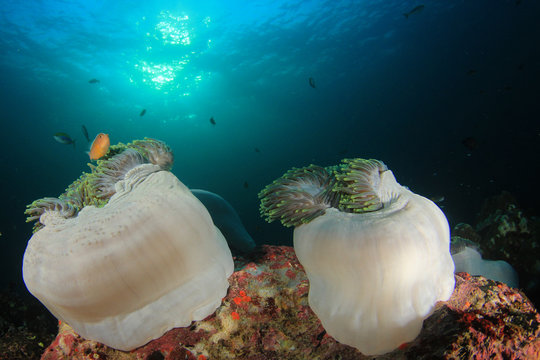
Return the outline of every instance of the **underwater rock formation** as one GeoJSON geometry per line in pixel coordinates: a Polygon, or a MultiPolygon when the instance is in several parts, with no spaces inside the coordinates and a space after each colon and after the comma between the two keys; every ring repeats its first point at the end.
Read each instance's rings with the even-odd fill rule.
{"type": "Polygon", "coordinates": [[[122,152],[104,160],[76,186],[71,186],[62,199],[47,199],[31,204],[27,213],[40,224],[28,244],[23,261],[23,277],[28,290],[44,304],[58,319],[69,324],[79,334],[86,338],[99,341],[117,349],[130,350],[161,336],[166,331],[175,327],[188,326],[194,320],[200,320],[211,314],[219,307],[228,287],[227,278],[233,273],[233,260],[225,239],[215,226],[206,208],[168,169],[172,164],[172,155],[164,143],[153,140],[132,143],[122,152]],[[105,202],[102,206],[89,205],[86,197],[98,198],[89,203],[105,202]]]}
{"type": "Polygon", "coordinates": [[[525,293],[536,301],[536,304],[540,303],[540,219],[527,216],[519,206],[516,200],[507,192],[503,192],[499,195],[489,198],[484,203],[476,223],[475,229],[480,237],[480,247],[485,258],[503,260],[511,264],[519,274],[520,286],[524,289],[525,293]]]}
{"type": "Polygon", "coordinates": [[[365,354],[375,355],[389,352],[406,342],[412,341],[420,332],[423,320],[431,313],[437,301],[448,300],[454,288],[454,266],[449,250],[449,226],[444,214],[433,202],[414,193],[397,183],[392,172],[379,160],[347,159],[337,167],[323,168],[312,165],[305,168],[293,169],[260,192],[261,212],[270,221],[279,220],[286,226],[294,225],[294,248],[300,262],[305,268],[309,282],[309,304],[320,319],[326,331],[338,341],[355,347],[365,354]]]}
{"type": "Polygon", "coordinates": [[[425,320],[421,333],[416,339],[385,355],[367,358],[354,348],[340,343],[326,333],[317,317],[308,305],[308,280],[291,247],[263,246],[262,252],[253,254],[253,258],[237,258],[235,263],[237,271],[229,278],[230,286],[222,305],[214,314],[203,320],[194,322],[190,327],[171,329],[160,338],[130,352],[123,352],[105,346],[97,342],[83,339],[62,323],[57,337],[43,353],[42,360],[79,359],[151,360],[155,359],[174,360],[178,359],[201,360],[241,359],[252,360],[275,359],[304,360],[309,359],[447,359],[496,358],[502,354],[509,359],[532,359],[540,356],[540,316],[522,293],[505,285],[479,277],[472,277],[465,274],[456,275],[456,288],[451,298],[446,302],[439,302],[432,315],[425,320]]]}
{"type": "Polygon", "coordinates": [[[456,225],[452,230],[452,243],[460,242],[464,239],[472,243],[472,247],[478,250],[484,259],[504,261],[511,265],[519,276],[519,286],[535,304],[540,304],[540,218],[527,215],[520,209],[515,198],[509,192],[503,192],[499,195],[489,198],[484,202],[475,226],[462,223],[456,225]]]}

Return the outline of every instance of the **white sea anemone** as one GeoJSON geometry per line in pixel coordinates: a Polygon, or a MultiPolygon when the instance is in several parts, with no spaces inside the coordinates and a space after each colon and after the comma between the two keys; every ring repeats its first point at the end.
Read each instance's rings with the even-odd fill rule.
{"type": "Polygon", "coordinates": [[[79,335],[121,350],[130,350],[159,337],[170,328],[187,326],[194,320],[200,320],[215,312],[228,288],[227,278],[233,273],[233,260],[225,239],[213,223],[208,211],[174,175],[160,166],[146,163],[132,168],[115,183],[114,194],[103,207],[86,206],[75,216],[61,203],[48,201],[49,206],[43,206],[39,222],[44,226],[29,239],[23,262],[23,277],[28,290],[35,296],[59,319],[69,324],[79,335]]]}
{"type": "MultiPolygon", "coordinates": [[[[431,201],[414,193],[397,183],[392,173],[381,161],[354,159],[345,161],[333,170],[333,196],[327,196],[326,208],[314,217],[312,211],[293,207],[298,202],[295,196],[284,197],[281,185],[282,181],[278,180],[261,192],[261,211],[271,221],[279,218],[286,225],[291,224],[290,218],[284,219],[281,208],[296,209],[291,213],[295,216],[294,247],[299,260],[305,269],[310,283],[309,304],[320,319],[328,334],[341,342],[358,348],[362,353],[372,355],[386,353],[415,338],[420,332],[423,321],[432,311],[436,302],[446,300],[451,296],[454,287],[453,264],[449,249],[449,227],[443,212],[431,201]],[[301,219],[303,213],[309,214],[309,222],[301,219]]],[[[321,194],[329,189],[322,186],[321,194]]]]}

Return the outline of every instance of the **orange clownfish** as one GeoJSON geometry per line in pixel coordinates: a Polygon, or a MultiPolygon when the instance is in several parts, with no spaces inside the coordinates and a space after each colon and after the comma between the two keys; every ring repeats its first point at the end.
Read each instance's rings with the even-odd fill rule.
{"type": "Polygon", "coordinates": [[[91,160],[95,160],[99,159],[105,155],[108,151],[110,144],[110,140],[108,134],[101,133],[96,136],[96,137],[93,142],[88,153],[91,160]]]}

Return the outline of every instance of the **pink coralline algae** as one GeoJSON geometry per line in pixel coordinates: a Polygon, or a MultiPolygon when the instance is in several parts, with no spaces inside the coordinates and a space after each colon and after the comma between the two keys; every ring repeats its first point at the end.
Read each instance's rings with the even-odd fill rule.
{"type": "Polygon", "coordinates": [[[42,355],[42,360],[67,359],[115,359],[162,360],[185,359],[191,360],[234,359],[256,360],[269,359],[444,359],[540,359],[540,317],[535,308],[522,292],[497,282],[463,273],[456,274],[456,288],[449,301],[438,303],[434,313],[424,321],[422,332],[413,342],[401,346],[392,352],[378,357],[366,357],[354,348],[338,343],[325,332],[320,322],[309,307],[307,302],[308,280],[291,247],[265,246],[250,259],[236,258],[236,271],[229,279],[230,287],[221,307],[212,315],[201,321],[193,322],[190,327],[172,329],[160,338],[130,352],[119,351],[80,337],[66,324],[60,324],[58,336],[42,355]]]}

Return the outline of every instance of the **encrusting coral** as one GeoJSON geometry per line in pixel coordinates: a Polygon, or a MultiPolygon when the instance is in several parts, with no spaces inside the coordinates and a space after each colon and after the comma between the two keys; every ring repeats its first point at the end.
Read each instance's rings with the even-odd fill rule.
{"type": "Polygon", "coordinates": [[[436,302],[448,300],[454,288],[454,267],[449,249],[449,229],[447,220],[441,210],[431,201],[414,193],[397,183],[392,172],[379,160],[347,159],[338,166],[324,168],[312,165],[304,168],[293,169],[260,192],[262,214],[270,221],[279,220],[286,226],[294,226],[294,248],[300,262],[305,268],[310,283],[309,303],[328,333],[342,343],[356,347],[364,354],[382,354],[393,350],[403,343],[412,341],[419,333],[424,319],[432,312],[436,302]]]}
{"type": "Polygon", "coordinates": [[[123,350],[130,350],[159,337],[170,328],[187,326],[194,320],[201,320],[214,312],[226,294],[228,286],[227,278],[232,274],[234,265],[230,251],[222,234],[215,226],[206,208],[169,170],[173,159],[170,149],[161,141],[146,139],[126,145],[121,144],[112,147],[108,157],[99,161],[90,174],[84,174],[57,199],[48,198],[36,201],[26,210],[30,220],[37,220],[36,231],[29,241],[23,260],[23,277],[28,290],[35,296],[59,319],[69,324],[79,334],[86,338],[99,341],[111,347],[123,350]]]}

